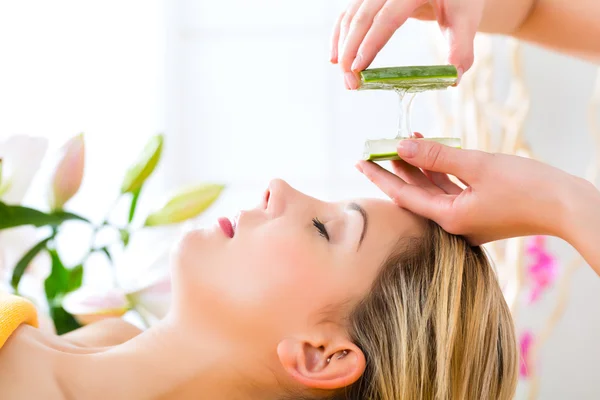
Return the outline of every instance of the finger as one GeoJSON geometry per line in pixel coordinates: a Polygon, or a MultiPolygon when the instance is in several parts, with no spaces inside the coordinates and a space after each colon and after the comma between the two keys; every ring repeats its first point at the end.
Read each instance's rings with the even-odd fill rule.
{"type": "Polygon", "coordinates": [[[361,71],[367,68],[399,27],[404,24],[419,4],[417,1],[395,0],[388,0],[378,13],[377,13],[369,30],[361,44],[358,50],[356,58],[351,68],[354,71],[361,71]]]}
{"type": "Polygon", "coordinates": [[[453,175],[465,181],[469,182],[475,179],[483,164],[492,156],[480,151],[459,149],[443,145],[437,142],[424,139],[406,139],[401,141],[398,146],[398,153],[402,159],[412,165],[425,170],[453,175]]]}
{"type": "Polygon", "coordinates": [[[330,58],[330,62],[334,64],[338,63],[338,45],[340,33],[340,28],[341,22],[346,12],[342,12],[338,17],[335,23],[331,38],[330,58]]]}
{"type": "Polygon", "coordinates": [[[346,10],[341,20],[340,25],[340,31],[337,46],[338,44],[338,57],[342,54],[343,47],[346,39],[347,34],[350,28],[351,21],[353,20],[354,16],[362,4],[363,0],[353,0],[346,10]]]}
{"type": "Polygon", "coordinates": [[[448,29],[448,33],[449,47],[450,48],[449,53],[448,63],[457,67],[458,75],[457,85],[459,83],[464,73],[470,69],[474,61],[474,40],[476,31],[472,31],[467,27],[459,26],[448,29]]]}
{"type": "Polygon", "coordinates": [[[392,167],[395,174],[407,183],[413,185],[421,187],[433,194],[439,194],[444,193],[443,190],[436,186],[420,169],[401,160],[399,161],[391,161],[392,167]]]}
{"type": "Polygon", "coordinates": [[[396,205],[409,210],[417,214],[435,221],[441,221],[443,217],[447,217],[451,209],[454,196],[443,194],[439,194],[435,195],[420,187],[408,184],[400,178],[376,164],[371,162],[362,161],[356,166],[366,177],[383,191],[396,205]]]}
{"type": "Polygon", "coordinates": [[[339,64],[344,72],[349,72],[357,54],[358,49],[365,36],[371,27],[373,23],[374,18],[378,11],[382,8],[386,1],[387,0],[365,0],[357,11],[350,24],[349,28],[340,56],[339,64]]]}
{"type": "Polygon", "coordinates": [[[446,35],[450,46],[448,62],[456,66],[459,73],[459,79],[463,73],[470,69],[473,63],[474,57],[474,40],[482,17],[484,1],[477,1],[468,3],[456,1],[447,3],[447,9],[439,8],[442,3],[437,1],[438,7],[436,11],[438,22],[440,26],[446,35]]]}
{"type": "MultiPolygon", "coordinates": [[[[442,173],[429,171],[426,170],[421,172],[428,178],[428,180],[436,186],[444,191],[445,193],[457,195],[461,193],[462,189],[451,181],[447,175],[442,173]]],[[[416,138],[423,138],[424,136],[418,132],[414,132],[412,136],[416,138]]],[[[405,165],[411,165],[405,162],[404,162],[405,165]]]]}
{"type": "Polygon", "coordinates": [[[413,12],[412,17],[419,20],[428,21],[435,21],[436,19],[436,14],[433,7],[431,2],[426,2],[428,3],[423,4],[420,6],[413,12]]]}
{"type": "Polygon", "coordinates": [[[441,188],[446,194],[458,195],[464,190],[450,180],[450,178],[444,173],[428,171],[424,171],[427,176],[437,187],[441,188]]]}

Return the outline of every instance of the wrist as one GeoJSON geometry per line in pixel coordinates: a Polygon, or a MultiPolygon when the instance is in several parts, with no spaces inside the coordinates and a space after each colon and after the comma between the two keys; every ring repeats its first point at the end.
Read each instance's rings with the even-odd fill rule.
{"type": "Polygon", "coordinates": [[[562,206],[557,219],[558,225],[555,229],[556,233],[555,235],[566,241],[578,250],[583,242],[588,242],[590,237],[597,237],[600,242],[600,193],[594,185],[585,179],[573,177],[572,185],[566,187],[561,193],[561,202],[562,206]]]}

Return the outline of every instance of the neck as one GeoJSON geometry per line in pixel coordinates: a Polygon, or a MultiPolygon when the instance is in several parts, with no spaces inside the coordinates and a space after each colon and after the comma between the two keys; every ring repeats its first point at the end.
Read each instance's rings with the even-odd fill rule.
{"type": "Polygon", "coordinates": [[[64,360],[59,363],[58,380],[67,398],[104,399],[133,399],[137,400],[174,398],[181,399],[240,399],[267,398],[264,393],[256,391],[247,383],[252,381],[243,371],[251,369],[245,367],[241,353],[229,343],[209,333],[203,334],[194,331],[194,338],[186,337],[182,330],[177,328],[170,321],[167,320],[123,344],[90,354],[61,353],[59,357],[64,360]]]}

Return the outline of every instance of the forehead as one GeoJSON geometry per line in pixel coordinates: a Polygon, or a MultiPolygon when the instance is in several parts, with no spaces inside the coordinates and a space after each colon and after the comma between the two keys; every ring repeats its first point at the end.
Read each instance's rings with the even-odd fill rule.
{"type": "Polygon", "coordinates": [[[376,199],[358,199],[354,201],[363,207],[368,215],[369,225],[367,234],[365,238],[365,242],[369,239],[370,242],[381,243],[387,243],[389,246],[397,243],[398,239],[409,236],[418,236],[423,233],[425,220],[413,213],[396,205],[392,202],[388,200],[376,199]]]}
{"type": "Polygon", "coordinates": [[[360,249],[356,254],[356,259],[362,266],[371,265],[379,266],[398,243],[401,238],[410,237],[417,237],[423,234],[425,223],[425,219],[411,212],[399,207],[392,202],[387,200],[377,199],[357,199],[352,202],[358,203],[366,212],[368,221],[366,234],[360,249]]]}

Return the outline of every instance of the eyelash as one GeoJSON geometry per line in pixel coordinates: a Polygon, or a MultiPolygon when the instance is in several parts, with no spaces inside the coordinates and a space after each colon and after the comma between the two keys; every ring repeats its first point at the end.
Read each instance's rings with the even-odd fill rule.
{"type": "Polygon", "coordinates": [[[313,226],[317,229],[320,235],[325,238],[329,241],[330,240],[329,235],[326,229],[324,224],[317,218],[313,218],[312,223],[313,221],[313,226]]]}

